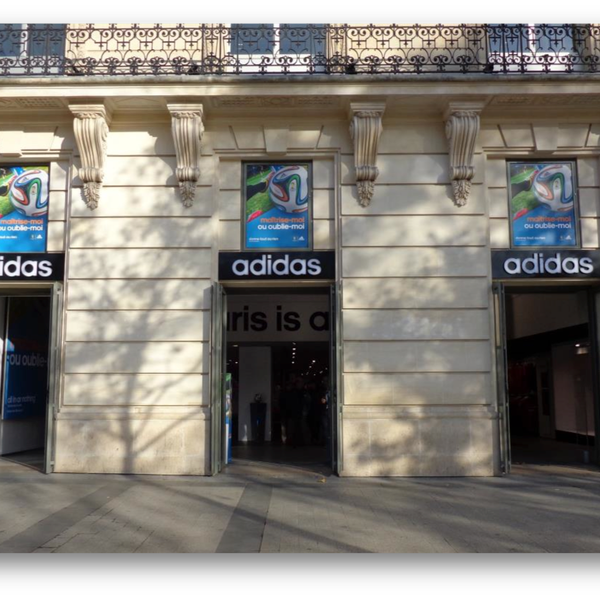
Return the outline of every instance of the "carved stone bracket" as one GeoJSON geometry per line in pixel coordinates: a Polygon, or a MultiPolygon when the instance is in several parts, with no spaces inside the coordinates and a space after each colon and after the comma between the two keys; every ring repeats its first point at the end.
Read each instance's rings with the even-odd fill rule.
{"type": "Polygon", "coordinates": [[[103,104],[84,104],[68,105],[74,116],[74,135],[80,153],[82,165],[79,174],[84,184],[84,193],[85,201],[89,209],[93,210],[97,208],[104,175],[104,166],[106,155],[106,146],[109,129],[110,116],[103,104]]]}
{"type": "Polygon", "coordinates": [[[171,115],[172,132],[177,161],[176,175],[179,182],[181,196],[184,207],[191,207],[195,197],[197,182],[200,176],[201,139],[204,131],[203,120],[203,104],[169,104],[168,108],[171,115]]]}
{"type": "Polygon", "coordinates": [[[380,173],[377,167],[377,153],[379,140],[382,132],[382,118],[385,108],[385,102],[373,102],[369,103],[350,103],[350,135],[353,141],[358,198],[359,204],[364,207],[370,204],[374,191],[374,183],[380,173]]]}
{"type": "Polygon", "coordinates": [[[465,206],[470,194],[471,184],[474,174],[473,158],[478,134],[480,127],[480,115],[483,105],[478,103],[464,103],[460,104],[451,104],[445,114],[446,126],[446,135],[449,145],[450,177],[452,184],[454,201],[457,206],[465,206]]]}

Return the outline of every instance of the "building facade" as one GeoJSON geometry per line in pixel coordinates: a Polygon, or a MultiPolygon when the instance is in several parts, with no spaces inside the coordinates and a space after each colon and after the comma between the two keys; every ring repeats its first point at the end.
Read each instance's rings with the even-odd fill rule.
{"type": "MultiPolygon", "coordinates": [[[[285,289],[290,294],[329,289],[331,418],[334,470],[344,476],[492,476],[508,471],[511,445],[510,408],[525,415],[512,433],[523,434],[528,413],[535,422],[527,431],[545,440],[574,443],[586,461],[597,461],[598,400],[595,287],[600,279],[596,252],[600,246],[600,82],[595,65],[600,53],[597,28],[578,26],[365,27],[333,26],[68,26],[0,29],[0,167],[48,166],[49,198],[46,255],[56,255],[65,268],[52,282],[1,277],[4,296],[46,294],[52,299],[49,394],[44,426],[47,469],[59,472],[139,473],[205,475],[218,473],[226,462],[224,377],[227,371],[227,296],[285,289]],[[247,211],[248,164],[307,164],[310,168],[310,240],[304,249],[249,247],[247,211]],[[516,228],[518,171],[533,166],[524,180],[530,184],[545,165],[570,169],[559,193],[571,184],[570,204],[551,208],[568,221],[573,240],[520,238],[516,228]],[[259,266],[227,271],[226,261],[264,259],[323,260],[315,277],[307,270],[268,277],[259,266]],[[591,361],[584,378],[572,364],[561,377],[584,382],[583,388],[560,388],[559,366],[576,359],[559,353],[573,341],[591,361]],[[517,369],[531,364],[536,385],[517,398],[517,369]],[[555,259],[546,270],[526,262],[555,259]],[[563,418],[560,401],[576,416],[563,418]]],[[[2,453],[26,449],[11,442],[29,426],[25,418],[3,421],[2,453]]]]}

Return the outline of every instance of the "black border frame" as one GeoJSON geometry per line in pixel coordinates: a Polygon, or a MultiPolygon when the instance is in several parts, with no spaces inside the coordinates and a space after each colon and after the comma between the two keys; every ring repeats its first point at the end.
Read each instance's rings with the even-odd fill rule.
{"type": "Polygon", "coordinates": [[[165,584],[180,583],[186,585],[197,583],[208,585],[223,583],[236,585],[281,584],[406,584],[410,585],[419,584],[529,584],[550,583],[555,584],[600,583],[600,570],[597,554],[554,555],[519,554],[435,554],[281,555],[214,555],[210,554],[166,555],[90,554],[59,555],[53,554],[3,555],[0,570],[0,583],[62,584],[101,583],[109,584],[138,583],[165,584]]]}
{"type": "MultiPolygon", "coordinates": [[[[558,555],[411,555],[309,556],[263,556],[245,555],[238,561],[229,556],[217,557],[209,555],[143,556],[107,555],[3,555],[0,567],[0,583],[58,584],[63,583],[202,583],[206,584],[223,583],[318,583],[389,584],[393,583],[416,584],[527,584],[550,583],[557,584],[600,583],[600,554],[558,555]]],[[[120,21],[138,20],[144,22],[189,20],[193,19],[262,21],[275,15],[5,15],[0,21],[61,21],[76,19],[82,22],[104,21],[116,18],[120,21]]],[[[424,23],[448,20],[480,20],[482,15],[332,15],[306,16],[284,15],[287,20],[335,21],[342,17],[349,22],[359,21],[416,19],[424,23]]],[[[530,21],[541,17],[518,15],[487,15],[486,20],[530,21]]],[[[552,20],[571,19],[583,22],[600,22],[600,16],[581,15],[552,16],[552,20]]]]}

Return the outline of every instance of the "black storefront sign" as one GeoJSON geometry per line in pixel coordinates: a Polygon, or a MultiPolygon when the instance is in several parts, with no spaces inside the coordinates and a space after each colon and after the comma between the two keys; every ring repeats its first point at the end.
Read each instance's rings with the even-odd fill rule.
{"type": "Polygon", "coordinates": [[[565,279],[594,278],[600,278],[600,250],[551,250],[529,251],[503,250],[501,251],[492,251],[492,279],[529,279],[536,278],[540,279],[557,278],[565,279]]]}
{"type": "Polygon", "coordinates": [[[254,281],[269,280],[273,281],[288,280],[331,280],[335,278],[335,253],[331,251],[315,251],[311,252],[219,252],[219,281],[254,281]]]}
{"type": "Polygon", "coordinates": [[[65,253],[2,253],[0,256],[0,282],[15,281],[62,281],[64,277],[65,253]]]}

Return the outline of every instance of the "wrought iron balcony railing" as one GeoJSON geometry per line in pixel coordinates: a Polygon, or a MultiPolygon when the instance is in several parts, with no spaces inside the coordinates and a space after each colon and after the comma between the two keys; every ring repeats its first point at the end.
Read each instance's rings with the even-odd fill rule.
{"type": "Polygon", "coordinates": [[[505,25],[382,25],[278,24],[120,25],[14,25],[0,25],[0,77],[155,75],[273,75],[436,74],[550,74],[595,73],[600,70],[600,26],[563,24],[551,25],[527,24],[505,25]]]}

